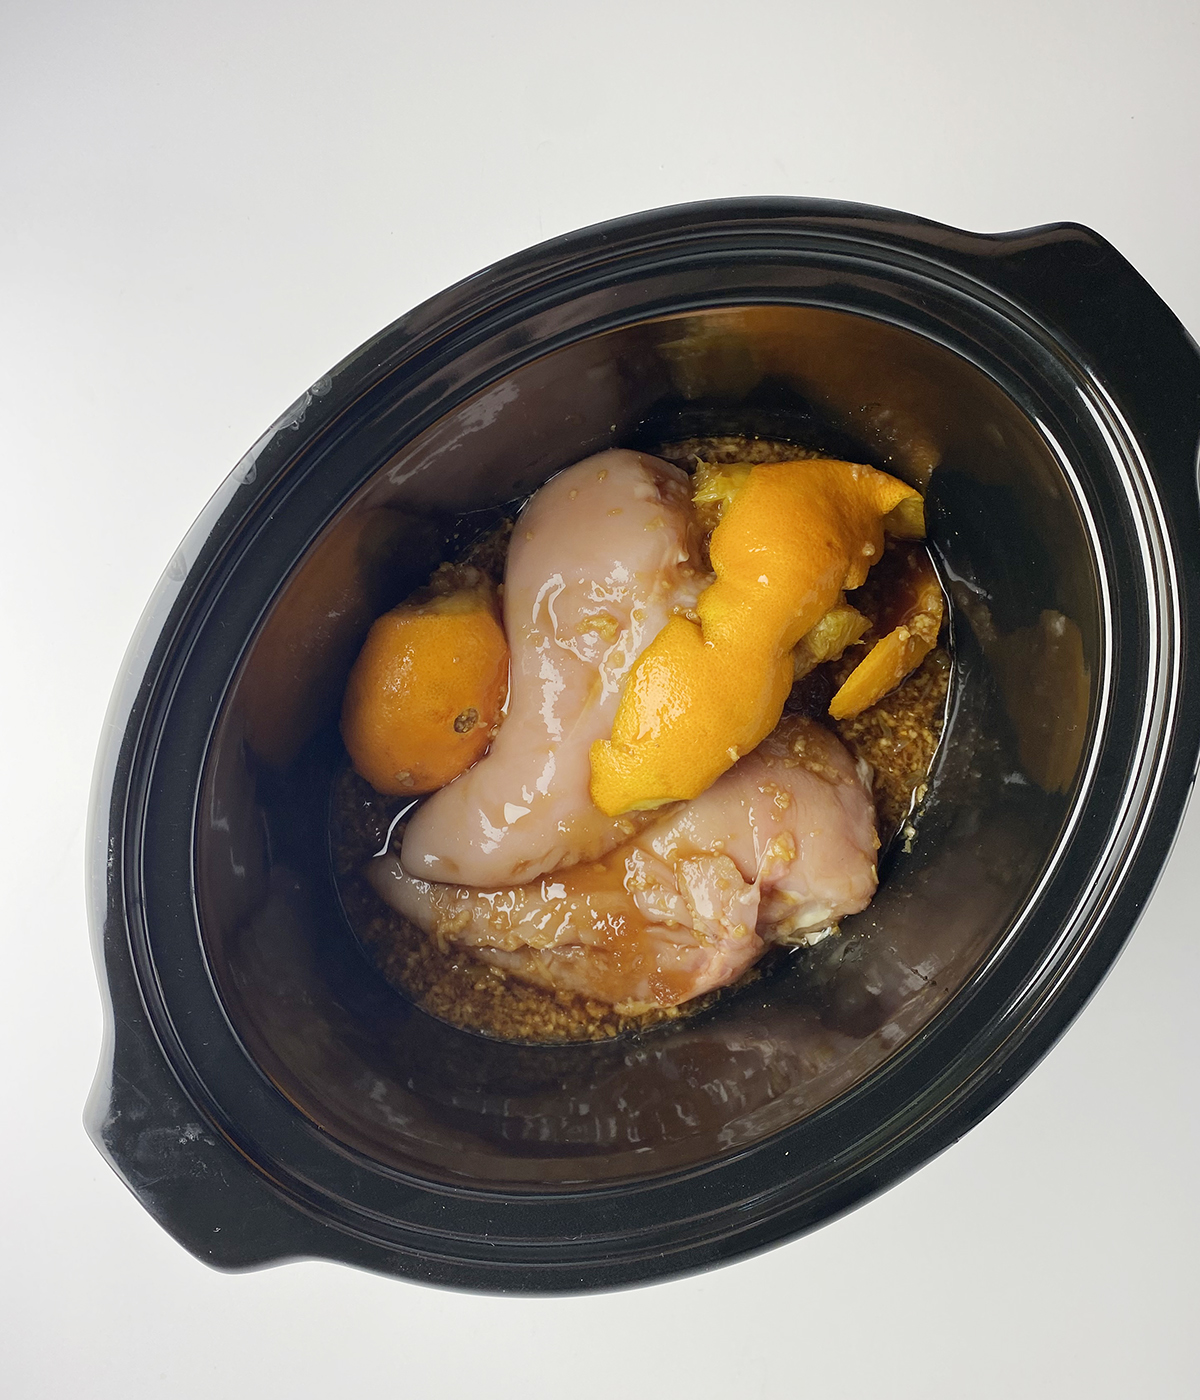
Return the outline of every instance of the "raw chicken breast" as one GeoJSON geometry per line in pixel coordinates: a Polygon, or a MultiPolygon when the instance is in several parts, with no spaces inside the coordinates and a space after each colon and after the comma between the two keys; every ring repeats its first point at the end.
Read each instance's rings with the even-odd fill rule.
{"type": "Polygon", "coordinates": [[[391,854],[371,862],[367,877],[384,900],[446,947],[456,943],[482,960],[529,982],[606,1001],[626,1013],[671,1006],[735,981],[775,941],[795,941],[867,906],[876,888],[874,809],[868,780],[833,734],[811,720],[787,716],[772,734],[700,796],[664,815],[603,858],[523,885],[481,890],[412,879],[391,854]]]}
{"type": "Polygon", "coordinates": [[[407,872],[430,880],[484,886],[526,882],[548,871],[608,852],[635,831],[638,819],[606,817],[590,799],[590,746],[610,733],[621,687],[633,664],[676,606],[690,607],[707,580],[695,570],[696,540],[687,474],[667,463],[635,452],[614,449],[562,471],[535,494],[515,524],[506,567],[504,614],[512,671],[508,713],[486,757],[422,804],[407,827],[401,858],[407,872]]]}

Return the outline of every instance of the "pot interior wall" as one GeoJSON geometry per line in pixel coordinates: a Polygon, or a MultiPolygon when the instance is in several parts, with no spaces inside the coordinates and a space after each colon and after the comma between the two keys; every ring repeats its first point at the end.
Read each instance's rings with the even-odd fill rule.
{"type": "Polygon", "coordinates": [[[523,1187],[612,1182],[703,1162],[752,1143],[832,1101],[900,1048],[958,991],[1019,917],[1054,851],[1069,810],[1096,701],[1103,642],[1095,562],[1068,479],[1039,430],[1008,396],[963,359],[909,331],[845,311],[756,305],[669,317],[594,336],[543,356],[481,391],[379,464],[362,462],[363,486],[299,561],[248,649],[212,741],[197,827],[197,883],[207,957],[228,1015],[250,1055],[287,1098],[334,1139],[384,1165],[428,1179],[523,1187]],[[372,619],[424,580],[472,514],[524,496],[559,468],[608,445],[651,446],[668,438],[724,431],[778,436],[877,464],[927,488],[932,538],[953,597],[956,664],[949,724],[912,841],[888,854],[877,900],[831,939],[703,1015],[635,1039],[568,1047],[503,1046],[450,1028],[417,1011],[383,981],[350,933],[333,888],[327,836],[328,781],[340,754],[335,717],[347,670],[372,619]]]}

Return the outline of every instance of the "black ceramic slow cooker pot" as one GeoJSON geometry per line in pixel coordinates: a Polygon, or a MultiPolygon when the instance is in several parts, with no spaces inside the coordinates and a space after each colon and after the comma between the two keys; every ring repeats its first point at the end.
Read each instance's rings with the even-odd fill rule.
{"type": "Polygon", "coordinates": [[[194,1254],[225,1269],[318,1256],[441,1284],[496,1290],[570,1290],[626,1284],[708,1266],[816,1225],[912,1171],[986,1114],[1042,1056],[1096,987],[1126,939],[1165,859],[1195,773],[1200,732],[1200,357],[1178,320],[1101,237],[1072,224],[986,237],[867,207],[778,198],[693,205],[619,220],[541,245],[470,278],[397,321],[308,390],[235,469],[175,556],[144,617],[116,691],[96,780],[91,832],[91,912],[109,1001],[108,1034],[86,1121],[94,1140],[145,1207],[194,1254]],[[336,897],[326,826],[340,688],[371,619],[425,579],[464,515],[520,498],[563,466],[609,445],[646,445],[671,431],[756,433],[812,443],[886,468],[926,487],[933,545],[953,599],[954,677],[945,737],[912,833],[888,853],[878,898],[841,933],[703,1015],[639,1037],[553,1048],[495,1043],[431,1019],[387,985],[355,940],[336,897]]]}

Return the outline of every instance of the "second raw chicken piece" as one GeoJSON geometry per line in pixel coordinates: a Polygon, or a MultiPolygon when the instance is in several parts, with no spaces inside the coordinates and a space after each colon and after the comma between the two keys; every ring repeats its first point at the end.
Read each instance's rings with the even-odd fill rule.
{"type": "Polygon", "coordinates": [[[764,742],[698,797],[670,811],[602,858],[523,884],[479,889],[414,879],[391,854],[372,862],[368,878],[383,899],[445,946],[456,945],[525,981],[602,1000],[627,1013],[677,1005],[738,979],[772,942],[794,942],[866,907],[876,890],[876,832],[869,778],[828,730],[809,720],[789,716],[764,742]]]}

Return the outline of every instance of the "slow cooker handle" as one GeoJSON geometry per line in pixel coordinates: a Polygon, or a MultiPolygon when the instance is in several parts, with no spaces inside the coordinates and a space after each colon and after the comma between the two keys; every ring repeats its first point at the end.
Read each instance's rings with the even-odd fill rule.
{"type": "MultiPolygon", "coordinates": [[[[1183,635],[1181,694],[1200,694],[1200,349],[1183,324],[1136,269],[1106,240],[1086,226],[1064,223],[982,239],[990,248],[970,247],[974,237],[943,229],[932,235],[943,256],[1020,304],[1083,364],[1126,422],[1147,461],[1163,508],[1172,549],[1183,635]]],[[[1195,781],[1200,740],[1200,715],[1184,713],[1178,718],[1172,747],[1188,763],[1187,785],[1195,781]]],[[[1177,831],[1177,823],[1166,837],[1169,845],[1177,831]]]]}
{"type": "MultiPolygon", "coordinates": [[[[142,1011],[121,921],[109,920],[101,941],[106,974],[105,1041],[98,1073],[85,1109],[84,1125],[94,1144],[143,1208],[184,1248],[216,1269],[239,1270],[303,1258],[345,1258],[348,1240],[325,1244],[329,1231],[287,1201],[249,1165],[233,1145],[202,1120],[160,1052],[153,1029],[142,1011]],[[119,1023],[114,1016],[111,998],[116,994],[123,1009],[119,1023]]],[[[366,1266],[382,1267],[377,1261],[362,1260],[366,1266]]]]}
{"type": "Polygon", "coordinates": [[[978,239],[968,234],[942,242],[942,254],[1019,303],[1077,355],[1129,421],[1147,455],[1177,525],[1191,528],[1184,545],[1200,546],[1200,349],[1177,317],[1136,269],[1103,237],[1081,225],[1065,223],[978,239]]]}

